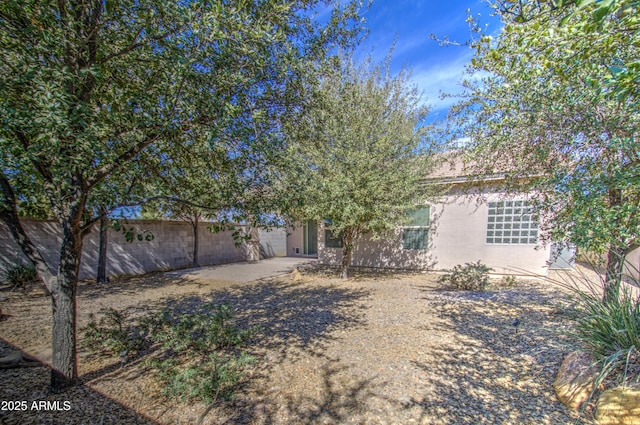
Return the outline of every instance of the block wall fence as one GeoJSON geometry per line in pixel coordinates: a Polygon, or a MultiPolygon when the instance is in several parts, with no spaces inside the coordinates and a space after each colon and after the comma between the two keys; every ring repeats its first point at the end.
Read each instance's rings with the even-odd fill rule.
{"type": "MultiPolygon", "coordinates": [[[[176,221],[140,220],[129,220],[125,226],[133,227],[140,233],[148,230],[155,238],[151,241],[141,241],[127,242],[122,234],[111,229],[108,233],[107,276],[140,274],[155,271],[185,268],[192,264],[193,238],[192,228],[188,223],[176,221]]],[[[230,231],[215,233],[209,232],[207,223],[201,223],[199,227],[199,262],[201,266],[246,261],[245,246],[236,246],[230,231]]],[[[28,219],[23,219],[22,223],[25,231],[36,245],[52,269],[55,270],[58,261],[61,236],[56,222],[28,219]]],[[[24,256],[4,224],[0,222],[0,279],[4,279],[7,268],[20,262],[29,263],[24,256]]],[[[92,231],[84,239],[80,279],[90,279],[96,276],[99,245],[99,233],[97,224],[92,231]]],[[[286,229],[274,229],[270,231],[260,230],[260,257],[286,256],[286,229]]]]}

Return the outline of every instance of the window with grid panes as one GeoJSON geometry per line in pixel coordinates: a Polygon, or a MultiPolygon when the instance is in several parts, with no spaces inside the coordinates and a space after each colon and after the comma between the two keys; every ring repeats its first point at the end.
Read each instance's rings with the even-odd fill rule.
{"type": "Polygon", "coordinates": [[[517,201],[511,201],[489,202],[488,217],[486,240],[486,244],[536,244],[538,239],[538,224],[532,211],[530,202],[519,200],[517,201]]]}
{"type": "Polygon", "coordinates": [[[403,250],[426,250],[428,247],[428,236],[430,221],[430,207],[424,207],[415,211],[410,214],[407,226],[403,227],[402,241],[403,241],[403,250]]]}

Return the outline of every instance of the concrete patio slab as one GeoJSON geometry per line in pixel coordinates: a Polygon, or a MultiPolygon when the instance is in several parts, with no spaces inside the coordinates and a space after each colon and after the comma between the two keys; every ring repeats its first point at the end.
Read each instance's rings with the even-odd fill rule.
{"type": "Polygon", "coordinates": [[[244,283],[277,276],[289,273],[298,266],[305,264],[309,264],[318,261],[314,258],[286,257],[275,257],[252,263],[245,262],[202,267],[168,272],[167,275],[196,280],[215,280],[244,283]]]}

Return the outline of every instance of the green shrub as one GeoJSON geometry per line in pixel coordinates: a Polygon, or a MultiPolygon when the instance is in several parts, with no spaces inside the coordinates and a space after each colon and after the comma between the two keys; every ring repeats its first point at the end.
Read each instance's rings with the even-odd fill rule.
{"type": "Polygon", "coordinates": [[[184,400],[197,399],[210,403],[220,398],[231,398],[234,388],[242,378],[245,367],[255,360],[237,349],[258,332],[260,328],[238,329],[233,323],[231,309],[228,304],[222,304],[215,307],[207,305],[197,313],[177,313],[166,310],[154,316],[145,317],[139,324],[132,324],[127,312],[110,308],[100,310],[99,321],[92,313],[87,326],[80,329],[83,333],[82,344],[92,352],[107,352],[114,355],[120,355],[126,362],[127,354],[140,349],[157,342],[164,351],[160,358],[151,359],[147,363],[158,371],[158,375],[164,386],[164,394],[184,400]]]}
{"type": "MultiPolygon", "coordinates": [[[[618,299],[612,302],[603,302],[602,297],[604,285],[592,285],[590,282],[579,289],[574,287],[576,302],[574,319],[577,326],[577,335],[582,344],[602,365],[601,382],[605,379],[612,379],[621,384],[640,378],[640,299],[638,295],[637,287],[633,289],[625,286],[621,289],[618,299]]],[[[635,282],[637,286],[640,282],[635,282]]]]}
{"type": "Polygon", "coordinates": [[[125,311],[121,311],[111,308],[99,310],[100,318],[97,322],[93,312],[89,317],[89,323],[84,327],[79,330],[83,333],[81,342],[83,346],[91,352],[106,352],[113,355],[122,355],[123,351],[127,353],[139,350],[145,346],[146,342],[146,335],[138,326],[131,324],[129,316],[125,311]]]}
{"type": "Polygon", "coordinates": [[[7,270],[5,274],[5,278],[6,282],[12,285],[13,289],[17,288],[26,289],[27,285],[39,281],[35,267],[32,265],[27,265],[23,263],[19,263],[11,267],[7,270]]]}
{"type": "Polygon", "coordinates": [[[231,355],[214,352],[208,356],[191,364],[181,364],[174,357],[161,361],[157,360],[150,362],[151,366],[158,369],[160,377],[164,384],[164,394],[185,401],[194,399],[209,403],[222,398],[227,399],[232,398],[234,388],[242,378],[244,367],[254,363],[255,359],[243,352],[237,355],[231,355]]]}
{"type": "Polygon", "coordinates": [[[159,343],[165,350],[165,360],[155,359],[148,364],[157,369],[165,387],[164,393],[184,400],[197,399],[210,403],[218,399],[231,397],[233,389],[243,376],[244,367],[252,363],[255,359],[242,352],[238,352],[238,348],[259,331],[258,327],[242,330],[233,325],[231,310],[228,304],[222,304],[215,307],[208,305],[200,312],[189,314],[177,314],[165,310],[156,318],[147,322],[152,340],[159,343]]]}
{"type": "Polygon", "coordinates": [[[178,352],[192,351],[198,353],[205,354],[215,350],[236,347],[255,335],[259,328],[255,327],[245,330],[238,329],[233,325],[231,309],[228,304],[224,303],[214,308],[210,305],[203,307],[203,311],[189,314],[173,314],[166,309],[154,320],[148,322],[153,340],[162,344],[163,348],[168,348],[178,352]]]}
{"type": "Polygon", "coordinates": [[[479,260],[475,263],[467,263],[464,265],[457,265],[446,274],[439,279],[439,282],[444,283],[449,283],[454,289],[461,290],[479,291],[486,289],[489,281],[489,277],[488,273],[493,270],[480,262],[479,260]]]}
{"type": "Polygon", "coordinates": [[[600,390],[603,384],[607,387],[622,385],[640,381],[640,280],[630,278],[627,283],[621,282],[616,296],[604,298],[605,288],[610,287],[601,274],[596,280],[584,273],[576,275],[566,275],[559,280],[550,281],[570,290],[569,295],[570,302],[568,306],[561,305],[561,309],[569,319],[575,323],[575,334],[583,348],[593,356],[600,369],[595,388],[600,390]]]}

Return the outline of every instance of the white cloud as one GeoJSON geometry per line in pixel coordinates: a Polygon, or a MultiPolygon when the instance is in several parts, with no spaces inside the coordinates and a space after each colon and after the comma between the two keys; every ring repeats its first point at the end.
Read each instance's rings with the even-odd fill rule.
{"type": "Polygon", "coordinates": [[[455,95],[460,94],[463,90],[461,83],[464,75],[464,69],[471,59],[473,55],[471,49],[465,49],[464,52],[454,59],[443,63],[437,64],[431,66],[423,65],[413,68],[412,82],[418,86],[419,90],[423,92],[425,103],[431,105],[434,112],[448,109],[457,101],[455,97],[440,98],[442,94],[455,95]]]}

